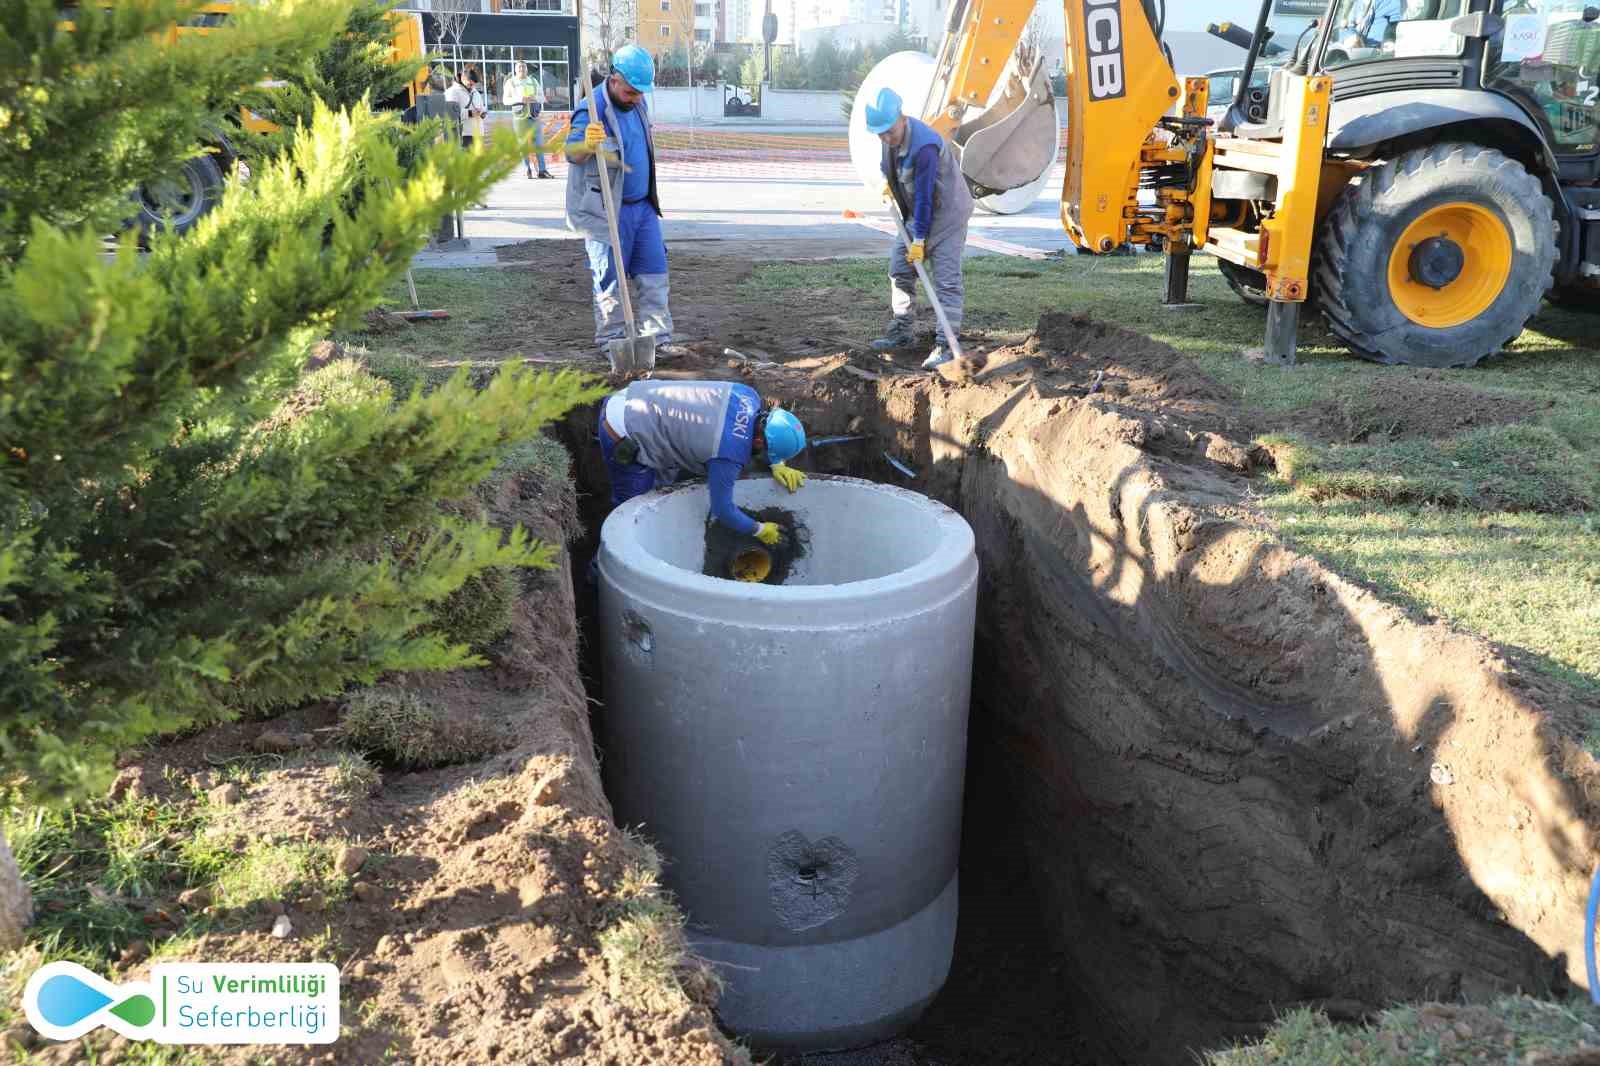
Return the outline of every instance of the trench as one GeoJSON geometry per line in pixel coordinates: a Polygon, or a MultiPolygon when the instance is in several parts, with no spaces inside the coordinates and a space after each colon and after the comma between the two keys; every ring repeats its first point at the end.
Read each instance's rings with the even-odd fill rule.
{"type": "MultiPolygon", "coordinates": [[[[1217,446],[1201,434],[1194,459],[1173,443],[1183,435],[1037,386],[993,391],[964,409],[956,396],[863,385],[845,400],[801,386],[784,399],[814,435],[850,433],[865,439],[817,453],[807,468],[906,486],[952,505],[974,527],[981,571],[960,857],[960,909],[951,975],[936,1000],[902,1038],[863,1051],[789,1058],[791,1066],[950,1066],[967,1063],[1192,1064],[1196,1051],[1258,1036],[1285,1008],[1306,1005],[1350,1021],[1408,999],[1480,1000],[1513,989],[1558,995],[1568,990],[1577,933],[1549,900],[1585,891],[1594,812],[1546,771],[1554,743],[1521,696],[1494,688],[1477,660],[1400,628],[1380,605],[1206,514],[1192,501],[1221,498],[1224,476],[1201,459],[1217,446]],[[1461,778],[1478,775],[1499,793],[1430,790],[1429,767],[1449,762],[1461,778]],[[1476,745],[1496,754],[1468,767],[1459,749],[1476,745]]],[[[586,538],[572,546],[586,679],[604,735],[594,591],[581,578],[609,503],[588,412],[568,418],[559,433],[574,455],[586,538]]]]}

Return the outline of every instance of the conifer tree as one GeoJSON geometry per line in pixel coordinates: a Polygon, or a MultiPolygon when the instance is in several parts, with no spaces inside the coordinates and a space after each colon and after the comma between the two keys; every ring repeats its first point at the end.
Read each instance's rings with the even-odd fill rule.
{"type": "MultiPolygon", "coordinates": [[[[196,6],[159,0],[81,6],[69,32],[51,0],[13,0],[0,6],[0,339],[0,786],[36,799],[71,797],[104,786],[115,753],[149,736],[326,695],[392,670],[459,667],[472,655],[429,632],[429,606],[490,567],[549,564],[553,549],[441,511],[439,501],[462,497],[508,451],[589,392],[578,377],[505,369],[479,392],[461,375],[432,393],[395,397],[366,387],[306,398],[296,387],[309,343],[375,304],[425,242],[434,219],[478,201],[520,156],[509,135],[476,155],[439,142],[406,167],[397,158],[392,117],[316,106],[284,155],[261,166],[184,236],[155,235],[145,256],[126,234],[110,256],[101,244],[139,173],[196,152],[204,124],[188,110],[310,59],[348,23],[353,0],[287,0],[238,6],[224,28],[175,40],[170,28],[196,6]]],[[[0,843],[0,936],[17,927],[27,908],[0,843]]]]}
{"type": "Polygon", "coordinates": [[[310,121],[318,103],[337,111],[397,101],[424,65],[424,56],[395,57],[392,45],[396,25],[389,14],[394,5],[390,0],[357,0],[341,30],[327,47],[296,67],[276,72],[269,86],[248,90],[244,95],[246,106],[263,118],[279,126],[280,131],[236,138],[235,144],[250,160],[280,154],[292,145],[294,130],[310,121]]]}

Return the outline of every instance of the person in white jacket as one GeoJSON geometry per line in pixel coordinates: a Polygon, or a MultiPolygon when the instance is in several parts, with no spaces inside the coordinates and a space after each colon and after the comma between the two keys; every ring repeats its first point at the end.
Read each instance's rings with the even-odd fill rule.
{"type": "Polygon", "coordinates": [[[449,88],[445,92],[445,98],[456,110],[456,115],[464,145],[472,144],[471,128],[468,122],[468,112],[472,94],[462,75],[457,73],[449,88]]]}
{"type": "Polygon", "coordinates": [[[526,173],[529,180],[535,177],[533,162],[537,159],[539,179],[554,178],[547,168],[543,151],[541,114],[545,101],[545,89],[537,75],[532,75],[523,61],[514,64],[512,76],[505,81],[502,101],[512,112],[514,129],[519,139],[526,138],[531,131],[533,151],[525,156],[526,173]]]}

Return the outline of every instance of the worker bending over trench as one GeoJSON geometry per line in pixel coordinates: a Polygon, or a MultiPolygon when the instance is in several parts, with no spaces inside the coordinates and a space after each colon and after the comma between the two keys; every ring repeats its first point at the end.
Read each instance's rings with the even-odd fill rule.
{"type": "Polygon", "coordinates": [[[607,469],[613,506],[684,476],[707,477],[712,518],[740,535],[751,536],[769,546],[777,544],[781,532],[776,522],[756,522],[733,504],[734,484],[753,456],[765,453],[773,478],[792,494],[804,484],[807,475],[785,465],[807,445],[803,425],[793,414],[778,408],[763,411],[761,398],[749,385],[716,381],[638,381],[611,395],[601,406],[597,437],[607,469]]]}
{"type": "MultiPolygon", "coordinates": [[[[864,110],[864,124],[882,143],[881,169],[885,179],[882,196],[892,202],[906,224],[912,242],[909,248],[898,235],[890,253],[891,307],[893,318],[888,333],[872,342],[873,349],[884,350],[908,347],[916,343],[916,294],[918,282],[914,264],[925,260],[935,293],[954,333],[960,330],[964,306],[962,258],[974,201],[951,146],[935,129],[902,113],[902,99],[886,86],[864,110]]],[[[936,329],[936,346],[921,366],[930,370],[955,358],[944,335],[936,329]]]]}

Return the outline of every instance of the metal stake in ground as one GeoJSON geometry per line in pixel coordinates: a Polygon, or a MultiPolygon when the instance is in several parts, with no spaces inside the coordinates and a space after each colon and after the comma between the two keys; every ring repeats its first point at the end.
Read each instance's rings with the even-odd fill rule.
{"type": "MultiPolygon", "coordinates": [[[[958,360],[964,358],[958,339],[939,300],[924,263],[919,261],[912,264],[934,311],[944,337],[954,357],[958,360]]],[[[891,203],[890,209],[903,245],[909,250],[912,243],[900,213],[898,203],[891,203]]]]}
{"type": "MultiPolygon", "coordinates": [[[[640,336],[637,330],[623,259],[617,212],[610,184],[604,148],[596,148],[602,196],[607,216],[613,269],[621,296],[628,335],[627,340],[608,340],[607,353],[614,372],[654,369],[656,344],[654,335],[640,336]]],[[[598,121],[609,135],[610,130],[596,108],[592,79],[584,78],[591,122],[598,121]]],[[[623,144],[620,124],[616,136],[618,145],[623,144]]],[[[580,25],[582,15],[579,9],[580,25]]]]}

